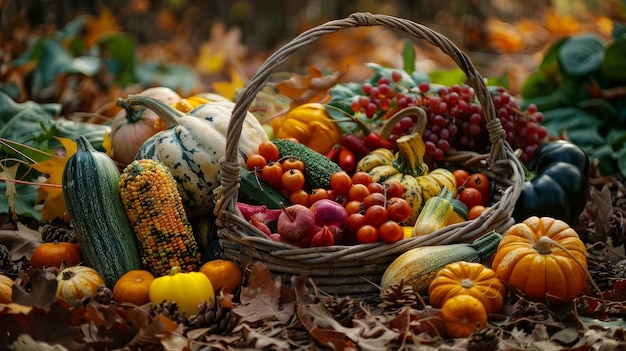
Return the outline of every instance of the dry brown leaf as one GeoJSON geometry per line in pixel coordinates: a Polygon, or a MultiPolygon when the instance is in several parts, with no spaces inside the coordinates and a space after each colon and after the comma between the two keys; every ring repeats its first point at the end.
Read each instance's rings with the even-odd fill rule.
{"type": "Polygon", "coordinates": [[[288,79],[277,84],[277,88],[281,94],[292,99],[291,108],[309,102],[318,102],[323,100],[327,95],[329,90],[336,85],[339,80],[346,73],[342,71],[337,71],[330,75],[323,75],[322,71],[310,64],[308,76],[303,76],[295,73],[288,79]]]}
{"type": "Polygon", "coordinates": [[[43,242],[42,240],[41,233],[37,230],[30,229],[22,223],[18,221],[16,230],[0,230],[0,244],[7,246],[10,251],[10,257],[12,261],[18,261],[24,258],[30,260],[33,250],[43,242]]]}

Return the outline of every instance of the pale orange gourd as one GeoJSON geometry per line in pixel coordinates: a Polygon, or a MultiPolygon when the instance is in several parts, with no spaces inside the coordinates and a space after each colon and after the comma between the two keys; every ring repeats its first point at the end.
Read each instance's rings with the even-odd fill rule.
{"type": "Polygon", "coordinates": [[[481,302],[473,296],[467,295],[458,295],[446,301],[441,309],[441,314],[446,326],[446,332],[449,337],[456,338],[467,338],[476,330],[485,326],[487,322],[487,311],[481,302]]]}

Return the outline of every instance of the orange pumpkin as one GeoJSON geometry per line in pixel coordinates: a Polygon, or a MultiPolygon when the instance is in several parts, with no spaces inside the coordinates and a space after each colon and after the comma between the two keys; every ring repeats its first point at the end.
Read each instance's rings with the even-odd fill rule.
{"type": "Polygon", "coordinates": [[[199,271],[207,276],[211,282],[216,292],[217,292],[221,289],[225,292],[235,293],[240,287],[243,280],[243,273],[240,267],[233,261],[222,259],[215,259],[217,260],[209,261],[202,265],[199,271]]]}
{"type": "Polygon", "coordinates": [[[10,278],[4,275],[0,275],[0,303],[3,303],[7,304],[12,302],[12,288],[14,283],[13,279],[10,278]]]}
{"type": "Polygon", "coordinates": [[[69,304],[75,306],[79,305],[84,299],[95,294],[100,286],[105,284],[103,279],[95,269],[85,266],[73,266],[61,270],[57,276],[57,289],[56,294],[57,298],[64,300],[69,304]]]}
{"type": "Polygon", "coordinates": [[[131,270],[121,276],[115,284],[112,292],[113,294],[113,300],[119,303],[129,303],[137,305],[142,305],[150,302],[149,295],[149,291],[150,285],[155,278],[148,270],[131,270]]]}
{"type": "Polygon", "coordinates": [[[529,297],[536,300],[557,302],[562,301],[569,301],[581,293],[586,283],[587,266],[585,246],[574,229],[564,222],[550,217],[544,217],[540,218],[533,216],[509,228],[499,245],[492,264],[497,277],[517,288],[529,297]]]}
{"type": "Polygon", "coordinates": [[[449,299],[458,295],[470,295],[478,299],[485,307],[488,313],[498,313],[502,308],[505,295],[505,288],[503,284],[496,276],[494,271],[480,263],[460,261],[447,265],[437,273],[437,275],[430,285],[428,294],[430,303],[434,308],[440,308],[449,299]]]}
{"type": "Polygon", "coordinates": [[[470,295],[458,295],[451,298],[445,302],[441,309],[441,314],[445,323],[447,335],[453,338],[467,338],[478,328],[483,328],[487,322],[487,311],[481,302],[476,298],[470,295]]]}
{"type": "MultiPolygon", "coordinates": [[[[112,157],[115,161],[123,165],[127,165],[133,161],[137,152],[142,144],[150,137],[155,134],[154,126],[158,117],[151,109],[141,109],[137,110],[130,106],[122,105],[123,109],[114,117],[111,127],[110,138],[112,157]]],[[[143,90],[139,95],[151,97],[163,101],[169,104],[182,99],[176,92],[166,87],[156,87],[143,90]]]]}
{"type": "Polygon", "coordinates": [[[58,242],[50,242],[42,243],[33,250],[31,258],[31,265],[36,268],[56,267],[60,267],[63,260],[69,266],[74,266],[83,262],[83,258],[78,244],[66,242],[58,242]]]}

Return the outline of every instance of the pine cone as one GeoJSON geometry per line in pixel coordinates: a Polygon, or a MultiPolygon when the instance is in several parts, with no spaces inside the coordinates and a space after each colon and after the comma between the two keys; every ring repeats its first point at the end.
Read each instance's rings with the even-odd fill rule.
{"type": "Polygon", "coordinates": [[[10,251],[8,247],[4,245],[0,244],[0,272],[11,273],[15,271],[16,267],[12,260],[11,259],[10,251]]]}
{"type": "Polygon", "coordinates": [[[514,304],[511,315],[511,320],[520,328],[527,330],[531,330],[534,328],[535,322],[547,321],[549,317],[546,306],[540,303],[527,300],[523,298],[521,298],[514,304]]]}
{"type": "Polygon", "coordinates": [[[112,293],[111,289],[110,289],[104,285],[100,285],[102,286],[99,286],[97,291],[95,295],[94,296],[94,300],[98,303],[105,305],[108,305],[112,303],[112,293]]]}
{"type": "MultiPolygon", "coordinates": [[[[600,289],[600,290],[604,291],[608,289],[612,286],[611,278],[615,275],[617,266],[613,266],[610,262],[601,262],[594,265],[589,265],[588,270],[593,280],[600,289]]],[[[626,270],[621,273],[626,275],[626,270]]],[[[624,268],[621,269],[624,270],[624,268]]]]}
{"type": "Polygon", "coordinates": [[[382,303],[378,305],[386,309],[395,309],[400,308],[406,306],[417,308],[420,300],[418,294],[416,294],[411,285],[406,284],[402,281],[398,284],[393,284],[386,289],[380,296],[382,303]]]}
{"type": "Polygon", "coordinates": [[[339,323],[346,327],[353,327],[352,321],[355,317],[355,314],[361,310],[360,306],[353,300],[348,297],[344,297],[340,299],[333,298],[323,301],[324,305],[327,309],[339,323]]]}
{"type": "Polygon", "coordinates": [[[179,313],[179,309],[177,303],[175,302],[168,303],[165,299],[163,302],[155,304],[151,311],[152,316],[162,315],[165,317],[177,322],[185,325],[189,324],[189,319],[186,315],[187,312],[179,313]]]}
{"type": "Polygon", "coordinates": [[[625,259],[618,261],[614,266],[613,264],[612,272],[614,277],[619,278],[626,278],[626,259],[625,259]]]}
{"type": "Polygon", "coordinates": [[[470,351],[492,351],[497,349],[499,342],[499,338],[497,334],[494,329],[488,328],[482,328],[478,329],[470,335],[467,350],[470,351]]]}
{"type": "Polygon", "coordinates": [[[73,228],[57,226],[50,224],[45,224],[42,229],[41,234],[43,242],[66,242],[77,243],[77,238],[73,228]]]}
{"type": "Polygon", "coordinates": [[[221,307],[219,303],[211,302],[204,302],[198,305],[199,313],[190,317],[188,325],[192,328],[209,328],[209,334],[227,335],[236,327],[239,321],[239,316],[231,310],[233,309],[221,307]]]}

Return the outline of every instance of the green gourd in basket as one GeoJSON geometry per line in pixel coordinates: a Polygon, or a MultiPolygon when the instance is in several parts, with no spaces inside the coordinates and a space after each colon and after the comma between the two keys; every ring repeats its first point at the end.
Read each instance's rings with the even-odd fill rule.
{"type": "Polygon", "coordinates": [[[242,91],[234,109],[226,137],[226,152],[221,164],[221,179],[222,191],[215,208],[220,244],[226,257],[244,265],[259,261],[264,263],[276,275],[281,275],[289,282],[292,275],[307,274],[319,289],[329,295],[372,296],[380,293],[379,285],[384,272],[394,259],[411,249],[424,246],[469,243],[490,232],[502,233],[514,223],[512,214],[523,184],[523,168],[506,140],[506,136],[498,118],[488,88],[468,57],[447,38],[427,27],[409,20],[386,15],[365,13],[355,13],[346,18],[334,20],[305,31],[272,54],[263,64],[242,91]],[[493,204],[476,219],[449,225],[432,233],[387,244],[381,242],[348,246],[344,245],[309,248],[298,248],[288,244],[273,241],[243,218],[237,208],[237,201],[241,166],[238,162],[237,146],[247,112],[256,96],[268,82],[272,72],[297,50],[313,42],[322,36],[340,30],[365,26],[382,26],[403,32],[415,38],[421,39],[438,48],[453,59],[466,75],[468,84],[475,90],[477,99],[485,113],[490,144],[490,152],[484,156],[469,152],[459,152],[450,158],[460,166],[468,166],[490,175],[498,191],[493,204]]]}

